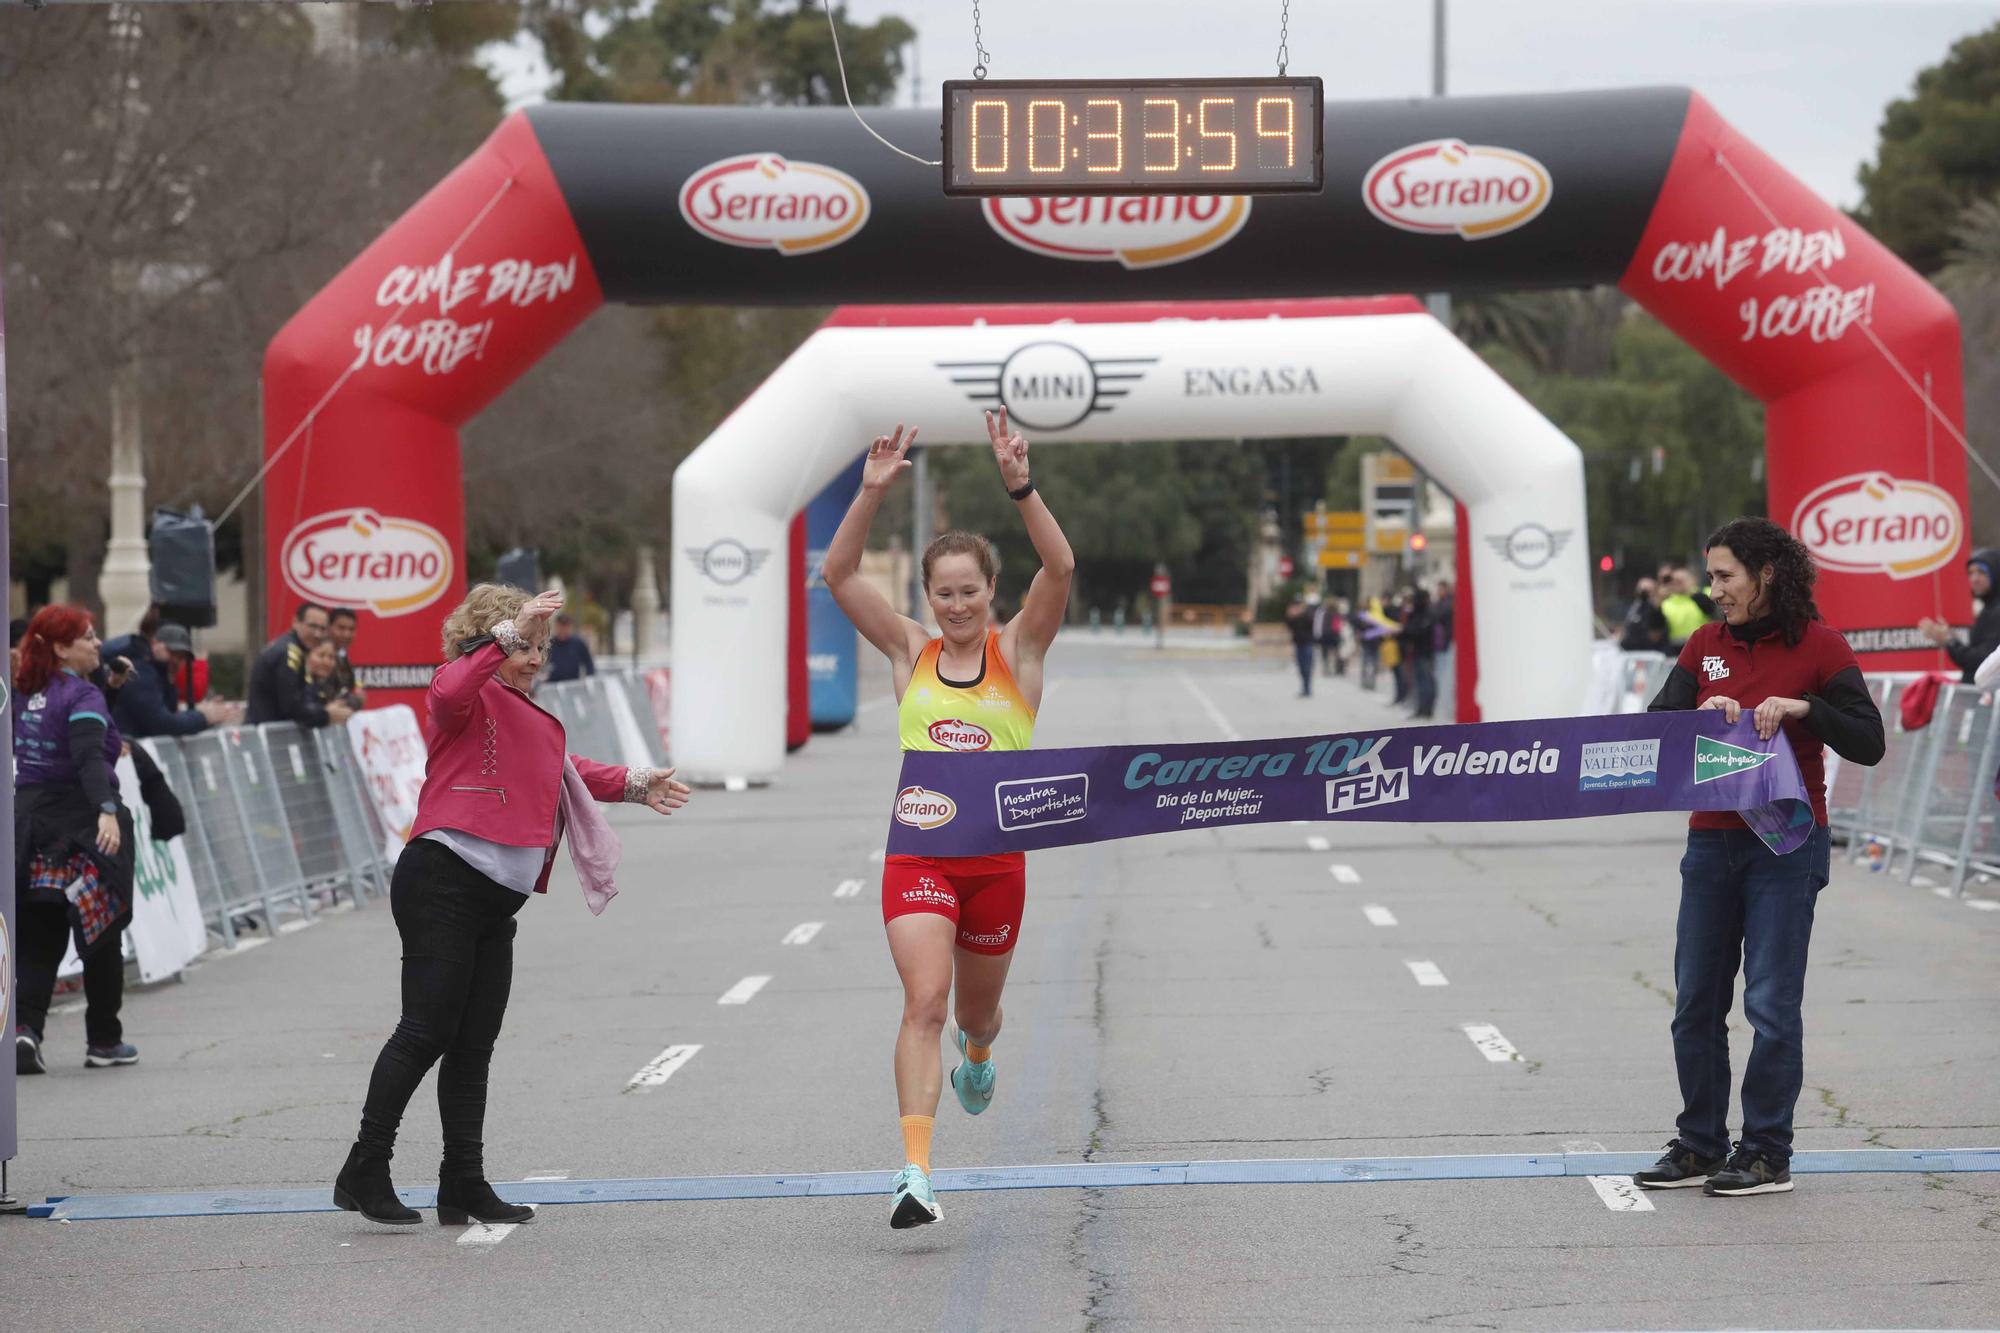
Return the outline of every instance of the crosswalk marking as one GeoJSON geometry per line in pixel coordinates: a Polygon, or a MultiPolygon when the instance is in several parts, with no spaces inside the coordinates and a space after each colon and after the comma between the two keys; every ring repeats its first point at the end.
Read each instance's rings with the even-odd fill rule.
{"type": "Polygon", "coordinates": [[[744,1005],[772,979],[770,975],[751,975],[742,979],[717,999],[719,1005],[744,1005]]]}
{"type": "Polygon", "coordinates": [[[1397,925],[1397,919],[1389,909],[1379,904],[1366,904],[1362,909],[1368,921],[1373,925],[1379,927],[1391,927],[1397,925]]]}

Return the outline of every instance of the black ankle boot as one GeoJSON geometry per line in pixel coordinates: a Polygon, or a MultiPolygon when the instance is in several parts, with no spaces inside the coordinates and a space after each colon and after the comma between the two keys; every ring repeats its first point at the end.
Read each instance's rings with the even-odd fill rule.
{"type": "Polygon", "coordinates": [[[333,1190],[333,1201],[340,1209],[357,1212],[370,1221],[388,1225],[413,1225],[420,1222],[419,1214],[401,1203],[390,1177],[388,1159],[365,1155],[360,1145],[356,1144],[338,1175],[333,1190]]]}
{"type": "Polygon", "coordinates": [[[441,1175],[437,1198],[437,1212],[440,1225],[464,1225],[474,1221],[484,1223],[520,1223],[532,1220],[536,1212],[532,1207],[507,1203],[496,1195],[482,1175],[441,1175]]]}

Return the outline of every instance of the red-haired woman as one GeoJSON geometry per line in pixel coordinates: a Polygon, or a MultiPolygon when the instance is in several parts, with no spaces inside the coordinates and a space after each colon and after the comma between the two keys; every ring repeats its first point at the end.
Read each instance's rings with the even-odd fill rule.
{"type": "MultiPolygon", "coordinates": [[[[923,584],[941,637],[894,611],[884,596],[856,575],[868,528],[883,498],[905,468],[916,431],[876,438],[864,464],[863,485],[829,547],[823,566],[826,585],[850,621],[891,663],[903,750],[956,749],[937,740],[937,724],[949,721],[958,734],[976,733],[976,749],[1029,749],[1043,690],[1043,658],[1063,621],[1075,561],[1067,540],[1029,478],[1028,443],[1008,428],[1005,408],[986,415],[990,443],[1002,479],[1042,563],[1015,618],[998,628],[992,623],[996,565],[990,545],[975,533],[951,532],[935,539],[922,555],[923,584]]],[[[929,1149],[942,1080],[939,1046],[950,998],[961,1059],[950,1080],[963,1110],[978,1115],[990,1104],[996,1082],[991,1047],[1001,1030],[1001,994],[1020,929],[1025,895],[1025,858],[1014,854],[958,858],[888,857],[883,880],[883,907],[890,949],[906,993],[894,1064],[906,1163],[895,1185],[890,1226],[900,1229],[933,1222],[941,1216],[929,1178],[929,1149]]]]}
{"type": "Polygon", "coordinates": [[[83,960],[86,998],[86,1067],[136,1064],[139,1052],[124,1040],[120,1018],[123,983],[122,933],[131,916],[135,848],[132,818],[121,800],[114,768],[123,744],[105,696],[89,678],[100,664],[99,638],[88,612],[76,606],[46,606],[31,619],[21,646],[11,708],[16,763],[15,834],[18,939],[17,1074],[45,1073],[44,1026],[58,968],[73,933],[83,960]]]}

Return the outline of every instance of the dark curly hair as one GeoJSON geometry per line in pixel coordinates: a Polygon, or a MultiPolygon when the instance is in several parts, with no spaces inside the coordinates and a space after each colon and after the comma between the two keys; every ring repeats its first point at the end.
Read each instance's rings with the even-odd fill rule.
{"type": "Polygon", "coordinates": [[[1728,522],[1711,534],[1704,546],[1705,551],[1725,546],[1754,578],[1767,564],[1773,571],[1767,594],[1766,615],[1777,625],[1787,645],[1797,645],[1810,622],[1821,618],[1812,596],[1817,577],[1816,565],[1804,544],[1779,525],[1765,518],[1743,517],[1728,522]]]}

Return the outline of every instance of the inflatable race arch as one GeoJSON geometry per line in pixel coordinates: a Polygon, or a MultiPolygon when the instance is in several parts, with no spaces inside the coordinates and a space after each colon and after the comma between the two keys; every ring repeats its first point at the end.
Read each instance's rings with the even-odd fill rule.
{"type": "MultiPolygon", "coordinates": [[[[772,304],[1215,301],[1617,284],[1766,405],[1769,512],[1808,542],[1823,569],[1819,605],[1871,669],[1935,667],[1942,659],[1912,628],[1920,614],[1969,618],[1960,562],[1966,527],[1959,332],[1944,297],[1682,88],[1614,92],[1331,104],[1323,192],[1258,198],[944,198],[938,173],[891,154],[865,136],[846,110],[549,104],[518,113],[323,289],[273,340],[265,361],[265,553],[271,623],[308,597],[361,611],[356,667],[376,690],[420,689],[435,664],[438,622],[466,582],[458,429],[602,302],[772,304]]],[[[1454,399],[1397,389],[1415,363],[1389,364],[1371,339],[1450,362],[1415,314],[1364,319],[1327,310],[1231,348],[1187,323],[1078,323],[1064,350],[1023,351],[1019,333],[896,312],[844,312],[787,366],[823,366],[869,320],[912,327],[869,331],[915,356],[869,403],[907,402],[931,439],[978,426],[977,403],[920,359],[926,346],[1007,367],[992,387],[1036,441],[1122,435],[1116,412],[1070,413],[1008,400],[1014,384],[1088,372],[1092,407],[1114,398],[1097,363],[1125,355],[1182,368],[1133,392],[1179,397],[1188,420],[1233,436],[1267,410],[1314,434],[1397,417],[1395,433],[1446,440],[1476,424],[1450,421],[1454,399]],[[1309,345],[1341,366],[1340,388],[1258,404],[1228,386],[1278,381],[1309,345]],[[1223,399],[1201,403],[1188,370],[1222,370],[1223,399]],[[1367,364],[1389,378],[1366,392],[1346,375],[1367,364]],[[1043,372],[1014,376],[1019,355],[1051,359],[1043,372]]],[[[731,642],[775,648],[769,632],[730,634],[686,600],[695,586],[746,613],[802,603],[804,532],[795,523],[784,557],[745,562],[733,594],[715,580],[714,543],[734,537],[685,505],[676,487],[675,623],[710,626],[677,664],[677,714],[708,707],[690,661],[731,642]]],[[[1555,593],[1586,559],[1582,531],[1556,561],[1536,535],[1583,523],[1554,492],[1543,510],[1509,501],[1473,524],[1470,589],[1478,606],[1555,593]]],[[[1570,711],[1527,699],[1520,678],[1547,671],[1573,635],[1532,612],[1542,633],[1500,655],[1492,620],[1480,613],[1478,702],[1494,716],[1570,711]]],[[[806,734],[802,615],[793,614],[789,674],[772,665],[748,706],[796,742],[806,734]]],[[[883,109],[869,123],[910,152],[936,154],[938,113],[883,109]]],[[[1509,469],[1533,469],[1507,429],[1462,462],[1502,493],[1509,469]]],[[[804,476],[768,478],[759,503],[810,499],[804,476]]],[[[856,453],[881,422],[850,420],[856,453]]],[[[872,365],[844,351],[857,384],[872,365]]],[[[690,458],[682,484],[709,475],[690,458]]]]}

